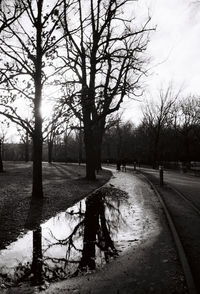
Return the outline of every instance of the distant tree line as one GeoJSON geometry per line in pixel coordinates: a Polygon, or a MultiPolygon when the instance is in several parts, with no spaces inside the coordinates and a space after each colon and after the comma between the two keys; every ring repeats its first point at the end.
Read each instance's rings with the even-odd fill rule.
{"type": "Polygon", "coordinates": [[[119,119],[116,124],[106,131],[103,144],[103,158],[112,162],[117,159],[125,159],[129,162],[137,161],[138,163],[149,164],[156,168],[161,163],[168,165],[173,162],[175,166],[178,161],[182,162],[186,165],[189,165],[191,161],[200,161],[200,98],[192,96],[180,99],[178,99],[179,93],[175,95],[172,92],[171,86],[165,91],[160,91],[160,98],[157,102],[149,101],[143,111],[143,118],[140,124],[136,128],[132,122],[121,123],[119,119]]]}

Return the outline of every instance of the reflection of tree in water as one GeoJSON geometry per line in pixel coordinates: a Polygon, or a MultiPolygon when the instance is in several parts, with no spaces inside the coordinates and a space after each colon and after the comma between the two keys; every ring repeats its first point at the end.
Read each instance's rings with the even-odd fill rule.
{"type": "Polygon", "coordinates": [[[115,247],[110,235],[109,227],[106,220],[105,211],[105,199],[102,195],[101,191],[98,191],[95,196],[91,196],[87,198],[86,203],[86,209],[84,223],[84,231],[83,248],[82,257],[79,266],[80,269],[87,267],[92,270],[96,268],[95,259],[95,244],[104,252],[106,262],[108,262],[110,256],[114,256],[118,255],[115,247]]]}
{"type": "Polygon", "coordinates": [[[33,276],[33,283],[34,285],[41,284],[43,281],[43,262],[42,257],[43,259],[42,252],[42,230],[40,225],[42,217],[43,205],[43,200],[41,199],[35,198],[33,196],[30,205],[29,213],[26,222],[26,228],[33,231],[33,251],[31,269],[31,273],[33,276]]]}
{"type": "Polygon", "coordinates": [[[44,282],[44,278],[42,250],[42,230],[40,225],[42,216],[43,204],[43,200],[39,199],[32,198],[30,204],[29,212],[26,221],[25,225],[25,229],[32,231],[33,238],[32,245],[32,262],[28,262],[24,263],[20,262],[14,269],[13,267],[13,271],[8,269],[3,276],[0,274],[0,282],[8,286],[15,286],[22,282],[26,281],[31,279],[31,282],[35,285],[39,285],[44,282]]]}
{"type": "Polygon", "coordinates": [[[96,268],[96,249],[99,248],[103,253],[105,262],[108,262],[110,258],[116,257],[118,254],[117,250],[112,239],[112,231],[116,231],[120,221],[123,222],[123,219],[119,209],[119,206],[122,199],[126,199],[126,195],[124,192],[114,188],[101,188],[86,199],[85,212],[84,214],[81,205],[77,211],[71,211],[66,213],[69,223],[76,223],[76,224],[71,233],[65,240],[57,240],[53,244],[49,244],[48,248],[59,244],[67,246],[66,260],[47,257],[46,259],[52,259],[54,262],[65,261],[65,268],[69,264],[78,262],[78,268],[75,272],[74,275],[78,274],[78,272],[86,269],[92,270],[96,268]],[[83,236],[83,245],[81,250],[76,244],[76,240],[81,238],[79,237],[83,236]],[[75,253],[72,254],[72,251],[81,252],[81,256],[78,261],[75,257],[75,253]]]}
{"type": "Polygon", "coordinates": [[[43,269],[42,250],[42,230],[40,225],[37,229],[33,230],[33,256],[32,260],[31,271],[33,274],[33,284],[35,285],[40,284],[38,285],[42,284],[43,280],[43,269]]]}
{"type": "Polygon", "coordinates": [[[40,285],[46,280],[50,281],[65,278],[69,276],[76,275],[84,270],[94,270],[99,263],[104,263],[117,256],[118,252],[113,241],[113,235],[117,232],[119,224],[125,223],[120,210],[120,202],[126,200],[126,194],[118,189],[110,188],[102,188],[88,197],[86,201],[82,201],[72,208],[67,210],[65,219],[70,232],[67,238],[60,240],[56,239],[52,231],[48,238],[48,240],[42,236],[41,220],[43,205],[42,200],[32,200],[30,204],[30,210],[26,222],[26,229],[31,230],[33,235],[33,246],[32,261],[25,264],[19,263],[15,270],[14,276],[11,281],[7,275],[6,279],[10,287],[16,285],[20,282],[31,280],[34,285],[40,285]],[[45,245],[42,249],[42,238],[45,245]]]}

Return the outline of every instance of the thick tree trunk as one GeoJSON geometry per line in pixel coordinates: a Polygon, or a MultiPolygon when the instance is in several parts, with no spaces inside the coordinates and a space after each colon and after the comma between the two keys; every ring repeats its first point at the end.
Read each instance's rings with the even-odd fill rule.
{"type": "Polygon", "coordinates": [[[25,224],[25,228],[29,230],[36,230],[40,225],[42,217],[44,201],[43,202],[43,197],[42,199],[32,198],[30,203],[30,207],[29,209],[27,218],[25,224]]]}
{"type": "Polygon", "coordinates": [[[36,42],[37,46],[36,50],[35,73],[34,81],[35,85],[35,90],[34,109],[35,125],[33,137],[33,178],[32,197],[39,198],[43,197],[42,178],[42,147],[43,143],[42,132],[42,125],[41,108],[40,110],[42,99],[42,53],[42,9],[43,1],[39,0],[37,3],[38,8],[37,27],[37,33],[36,42]]]}
{"type": "Polygon", "coordinates": [[[103,119],[98,121],[93,125],[89,123],[84,127],[84,136],[86,155],[86,175],[87,179],[91,180],[95,180],[96,176],[95,172],[102,169],[101,164],[101,160],[102,140],[104,131],[105,119],[103,119]]]}
{"type": "Polygon", "coordinates": [[[88,180],[95,181],[96,179],[96,172],[95,174],[96,166],[96,156],[94,142],[94,137],[92,129],[87,127],[88,128],[85,128],[84,138],[85,146],[86,164],[86,177],[88,180]]]}
{"type": "Polygon", "coordinates": [[[35,134],[35,135],[33,139],[33,177],[32,196],[35,198],[42,198],[43,196],[42,177],[42,138],[41,134],[35,134]]]}

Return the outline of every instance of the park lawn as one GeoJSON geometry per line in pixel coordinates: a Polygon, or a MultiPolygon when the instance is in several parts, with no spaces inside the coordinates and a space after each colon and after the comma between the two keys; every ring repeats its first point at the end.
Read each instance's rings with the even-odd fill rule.
{"type": "Polygon", "coordinates": [[[92,191],[101,186],[109,180],[111,176],[111,172],[103,170],[97,175],[97,181],[93,182],[90,182],[85,179],[85,166],[80,166],[76,164],[54,163],[53,164],[43,163],[43,176],[44,198],[36,207],[40,206],[39,213],[38,215],[38,208],[34,217],[33,216],[34,212],[33,208],[34,206],[31,200],[32,178],[32,163],[14,162],[4,162],[4,168],[5,172],[0,174],[0,249],[4,248],[13,241],[15,241],[19,235],[30,229],[34,229],[35,226],[54,216],[59,212],[64,211],[75,203],[82,199],[92,192],[92,191]]]}

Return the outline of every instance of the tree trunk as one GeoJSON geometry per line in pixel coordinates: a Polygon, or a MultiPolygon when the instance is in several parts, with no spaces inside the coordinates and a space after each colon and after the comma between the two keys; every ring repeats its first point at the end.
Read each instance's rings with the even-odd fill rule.
{"type": "Polygon", "coordinates": [[[41,108],[40,110],[42,99],[42,9],[43,1],[39,0],[37,4],[38,8],[37,27],[37,38],[36,42],[37,46],[36,51],[37,51],[36,55],[35,68],[35,76],[34,80],[35,86],[34,112],[35,120],[35,125],[33,137],[33,178],[32,197],[39,198],[43,197],[42,178],[42,146],[43,142],[42,133],[42,125],[41,108]]]}
{"type": "Polygon", "coordinates": [[[101,157],[102,141],[104,130],[105,120],[104,118],[92,124],[91,122],[87,123],[84,127],[84,136],[86,155],[86,175],[87,179],[91,180],[95,180],[96,176],[95,172],[102,169],[101,164],[101,157]]]}
{"type": "Polygon", "coordinates": [[[26,134],[25,150],[25,162],[28,162],[29,160],[29,146],[28,135],[28,131],[26,134]]]}
{"type": "MultiPolygon", "coordinates": [[[[35,134],[34,138],[33,139],[33,179],[32,196],[35,198],[42,198],[43,196],[42,177],[42,138],[41,134],[35,134]]],[[[35,131],[36,133],[36,130],[35,131]]]]}
{"type": "Polygon", "coordinates": [[[52,163],[52,158],[53,146],[53,142],[54,141],[50,140],[48,142],[48,163],[52,163]]]}
{"type": "Polygon", "coordinates": [[[94,142],[94,137],[92,129],[87,127],[86,129],[85,127],[84,138],[85,145],[86,163],[86,178],[89,180],[94,181],[96,180],[96,176],[95,172],[96,168],[96,156],[94,142]]]}
{"type": "Polygon", "coordinates": [[[3,172],[3,167],[2,154],[2,142],[0,139],[0,172],[3,172]]]}

